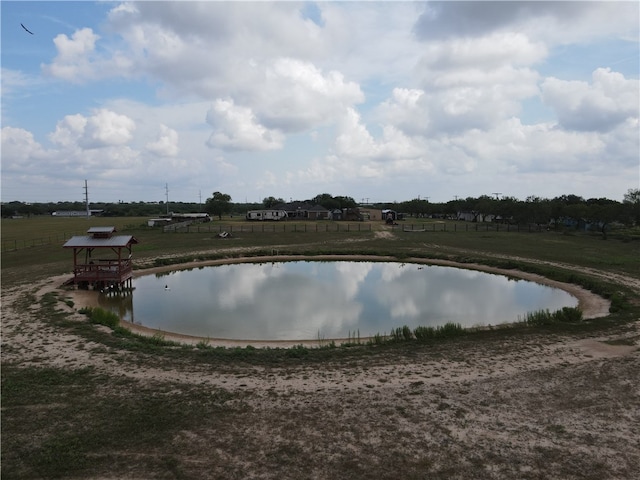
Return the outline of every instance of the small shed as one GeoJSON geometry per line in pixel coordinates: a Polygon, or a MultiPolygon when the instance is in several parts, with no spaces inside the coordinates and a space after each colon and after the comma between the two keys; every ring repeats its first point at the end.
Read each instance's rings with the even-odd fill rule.
{"type": "Polygon", "coordinates": [[[115,227],[91,227],[85,236],[75,236],[71,238],[64,244],[62,248],[73,249],[74,266],[73,271],[74,276],[66,283],[76,285],[81,288],[90,288],[105,290],[123,290],[127,287],[131,288],[133,275],[132,260],[132,246],[139,242],[131,235],[113,235],[116,231],[115,227]]]}
{"type": "Polygon", "coordinates": [[[389,209],[383,209],[385,210],[381,210],[381,213],[383,218],[386,222],[395,221],[398,219],[398,214],[396,211],[389,209]]]}

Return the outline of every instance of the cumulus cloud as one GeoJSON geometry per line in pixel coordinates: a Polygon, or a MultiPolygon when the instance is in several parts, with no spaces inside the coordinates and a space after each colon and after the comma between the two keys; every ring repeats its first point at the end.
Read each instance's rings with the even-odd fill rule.
{"type": "Polygon", "coordinates": [[[179,149],[178,146],[178,133],[172,129],[161,123],[157,141],[147,143],[146,148],[151,152],[159,156],[168,157],[172,157],[177,155],[179,149]]]}
{"type": "Polygon", "coordinates": [[[324,74],[311,63],[289,58],[279,58],[266,69],[265,83],[259,91],[258,106],[259,115],[265,124],[289,132],[302,131],[323,124],[342,114],[345,108],[364,100],[364,95],[356,83],[346,81],[340,72],[332,71],[324,74]]]}
{"type": "Polygon", "coordinates": [[[124,172],[135,172],[151,184],[164,185],[166,180],[185,181],[195,190],[211,188],[206,181],[240,199],[261,188],[267,196],[305,196],[310,188],[348,194],[369,188],[383,199],[395,191],[407,192],[405,185],[447,185],[450,178],[472,187],[477,178],[491,182],[491,175],[532,175],[536,172],[552,172],[555,181],[565,175],[595,175],[606,157],[609,170],[637,167],[639,93],[633,65],[637,63],[638,2],[512,2],[320,2],[314,8],[295,2],[125,2],[114,4],[106,20],[54,38],[55,55],[37,60],[47,75],[39,79],[3,62],[3,124],[23,128],[3,131],[3,174],[9,165],[34,165],[44,157],[57,170],[52,174],[85,175],[122,181],[124,172]],[[73,110],[56,111],[58,101],[36,122],[21,112],[37,110],[36,104],[17,103],[34,95],[37,80],[44,84],[41,99],[55,91],[74,95],[73,110]],[[617,64],[620,72],[598,67],[617,64]]]}
{"type": "Polygon", "coordinates": [[[554,42],[577,41],[589,36],[610,34],[637,30],[638,8],[636,2],[587,2],[505,1],[455,1],[437,1],[428,3],[416,22],[414,30],[418,38],[425,41],[446,40],[455,37],[482,37],[489,34],[506,30],[523,32],[528,35],[554,42]]]}
{"type": "Polygon", "coordinates": [[[68,146],[75,144],[86,149],[123,145],[132,140],[136,126],[134,121],[128,117],[105,109],[100,109],[88,118],[79,114],[66,116],[57,124],[55,132],[50,135],[51,141],[61,146],[68,146]]]}
{"type": "Polygon", "coordinates": [[[19,171],[24,168],[29,169],[40,161],[48,159],[48,154],[38,142],[34,138],[32,133],[24,129],[12,127],[2,127],[2,142],[1,146],[2,156],[2,168],[3,172],[10,172],[19,171]]]}
{"type": "MultiPolygon", "coordinates": [[[[530,2],[526,1],[510,2],[493,1],[487,2],[467,1],[455,2],[433,1],[428,3],[424,11],[417,21],[415,27],[416,34],[423,39],[440,39],[455,36],[481,36],[494,31],[523,21],[532,16],[548,15],[554,12],[560,13],[557,7],[550,8],[547,2],[530,2]]],[[[580,12],[580,4],[562,6],[563,11],[570,8],[576,13],[580,12]]]]}
{"type": "Polygon", "coordinates": [[[393,112],[395,118],[401,120],[397,127],[404,128],[408,132],[417,133],[417,126],[423,126],[425,135],[447,131],[462,131],[473,128],[486,129],[505,119],[518,114],[523,100],[537,95],[539,75],[528,66],[542,59],[547,54],[544,45],[533,43],[521,34],[501,33],[473,40],[465,38],[454,39],[447,42],[436,42],[427,46],[416,69],[421,94],[411,106],[397,101],[398,93],[394,91],[394,97],[386,102],[383,107],[393,112]]]}
{"type": "Polygon", "coordinates": [[[71,38],[64,34],[60,34],[55,37],[53,41],[57,51],[57,55],[49,65],[43,65],[43,70],[53,76],[75,83],[79,83],[89,78],[95,78],[95,71],[92,64],[93,57],[96,42],[100,37],[89,28],[85,28],[75,31],[71,38]]]}
{"type": "Polygon", "coordinates": [[[424,161],[424,146],[421,139],[409,137],[392,125],[385,125],[379,138],[375,138],[363,123],[360,115],[354,109],[349,109],[339,124],[339,131],[334,144],[334,153],[345,161],[343,167],[348,169],[348,165],[352,165],[353,175],[358,175],[358,171],[374,173],[378,176],[383,176],[391,170],[398,170],[415,168],[414,173],[427,167],[429,163],[424,161]]]}
{"type": "Polygon", "coordinates": [[[626,79],[621,73],[613,72],[607,68],[599,68],[593,72],[591,84],[580,81],[566,81],[551,77],[545,80],[542,85],[542,100],[557,112],[559,124],[566,129],[588,131],[599,131],[606,132],[630,118],[638,119],[640,102],[639,87],[637,79],[626,79]]]}
{"type": "Polygon", "coordinates": [[[250,108],[236,105],[233,100],[217,99],[207,114],[207,121],[214,129],[207,143],[210,147],[231,150],[245,150],[260,151],[277,149],[281,148],[284,141],[284,136],[279,130],[267,128],[260,123],[250,108]]]}
{"type": "Polygon", "coordinates": [[[383,120],[405,132],[411,135],[416,135],[425,134],[429,126],[429,113],[422,103],[425,96],[425,91],[420,89],[394,88],[392,92],[391,98],[387,99],[380,104],[376,118],[383,120]]]}

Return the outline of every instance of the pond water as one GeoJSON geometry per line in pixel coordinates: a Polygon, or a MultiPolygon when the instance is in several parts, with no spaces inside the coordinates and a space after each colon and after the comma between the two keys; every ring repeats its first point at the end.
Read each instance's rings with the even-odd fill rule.
{"type": "Polygon", "coordinates": [[[514,322],[527,313],[542,309],[556,310],[566,306],[577,307],[577,299],[564,291],[535,283],[482,272],[457,268],[406,263],[333,261],[294,261],[254,264],[232,264],[174,271],[162,274],[142,276],[133,280],[134,293],[125,297],[101,297],[102,305],[117,313],[125,320],[159,330],[203,337],[245,340],[291,340],[344,338],[357,332],[362,337],[388,333],[394,328],[406,325],[413,329],[419,325],[436,326],[455,321],[463,326],[490,325],[514,322]]]}

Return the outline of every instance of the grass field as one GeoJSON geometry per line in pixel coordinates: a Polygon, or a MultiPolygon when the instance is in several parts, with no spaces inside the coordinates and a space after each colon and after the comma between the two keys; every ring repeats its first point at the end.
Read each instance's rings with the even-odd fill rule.
{"type": "Polygon", "coordinates": [[[640,273],[640,241],[603,240],[600,235],[547,231],[532,234],[523,228],[521,232],[511,231],[486,231],[482,225],[477,232],[472,223],[410,220],[393,228],[394,239],[391,243],[380,238],[375,233],[391,229],[381,223],[314,222],[254,223],[232,218],[192,227],[191,233],[162,233],[162,229],[146,227],[146,218],[138,217],[108,218],[57,218],[47,217],[2,220],[2,245],[18,245],[17,249],[3,247],[2,264],[3,271],[12,267],[27,268],[47,263],[54,264],[57,271],[69,265],[70,253],[61,248],[64,241],[74,235],[83,235],[90,226],[115,226],[120,234],[134,235],[141,243],[133,249],[137,259],[144,260],[164,256],[230,248],[287,248],[306,253],[317,251],[375,253],[380,250],[393,255],[426,254],[465,255],[464,250],[474,251],[474,255],[517,256],[623,272],[633,275],[640,273]],[[426,226],[427,232],[403,232],[404,225],[426,226]],[[215,237],[222,229],[233,232],[233,238],[223,240],[215,237]]]}
{"type": "Polygon", "coordinates": [[[464,224],[448,223],[446,232],[427,222],[426,232],[406,232],[379,224],[353,224],[353,228],[328,228],[326,223],[288,223],[286,230],[267,231],[237,219],[227,219],[191,233],[166,233],[146,227],[144,218],[61,219],[48,217],[2,221],[2,241],[22,246],[2,252],[2,478],[15,478],[363,478],[525,478],[633,478],[640,466],[636,435],[640,418],[639,377],[640,242],[623,237],[603,240],[600,236],[565,232],[468,231],[464,224]],[[140,337],[90,324],[47,278],[72,270],[71,253],[62,249],[63,237],[84,233],[89,226],[115,225],[119,233],[133,235],[141,242],[133,248],[137,268],[207,259],[277,254],[362,254],[447,259],[524,269],[581,284],[617,300],[617,311],[604,318],[580,324],[488,330],[450,339],[369,346],[275,349],[187,347],[156,337],[140,337]],[[216,237],[221,224],[234,232],[230,239],[216,237]]]}

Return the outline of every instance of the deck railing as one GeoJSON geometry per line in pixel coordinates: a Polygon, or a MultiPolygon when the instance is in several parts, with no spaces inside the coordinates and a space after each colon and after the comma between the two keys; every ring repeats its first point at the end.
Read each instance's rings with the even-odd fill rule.
{"type": "Polygon", "coordinates": [[[74,270],[74,274],[76,281],[100,282],[122,282],[132,277],[132,263],[128,260],[121,261],[115,260],[103,260],[94,263],[84,264],[77,264],[74,270]]]}

